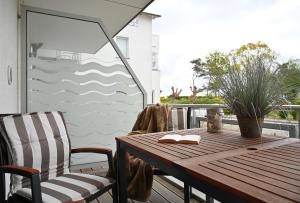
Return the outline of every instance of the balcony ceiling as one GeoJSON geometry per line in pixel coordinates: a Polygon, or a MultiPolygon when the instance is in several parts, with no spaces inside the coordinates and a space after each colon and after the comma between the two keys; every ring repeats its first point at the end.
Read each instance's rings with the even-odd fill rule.
{"type": "MultiPolygon", "coordinates": [[[[133,19],[150,4],[153,0],[87,0],[23,0],[21,4],[28,6],[72,14],[81,16],[85,16],[94,18],[101,19],[107,29],[110,36],[114,36],[120,31],[133,19]]],[[[40,26],[37,33],[33,29],[31,31],[36,33],[37,35],[31,35],[37,37],[33,37],[32,42],[39,40],[36,42],[43,42],[44,45],[51,44],[50,41],[52,41],[50,37],[46,39],[39,39],[38,34],[40,36],[50,36],[50,34],[44,33],[46,34],[40,33],[50,29],[42,29],[51,26],[55,31],[56,29],[54,23],[48,21],[48,24],[44,23],[40,23],[40,26]]],[[[83,51],[87,53],[92,53],[99,49],[106,42],[102,41],[95,46],[86,46],[83,51]]],[[[74,41],[70,41],[70,45],[79,40],[82,36],[80,31],[76,36],[76,32],[73,32],[73,37],[74,41]]],[[[69,45],[68,51],[72,51],[74,49],[69,45]]],[[[67,41],[64,41],[64,46],[66,49],[67,41]]],[[[64,36],[64,34],[60,32],[60,36],[64,36]]]]}

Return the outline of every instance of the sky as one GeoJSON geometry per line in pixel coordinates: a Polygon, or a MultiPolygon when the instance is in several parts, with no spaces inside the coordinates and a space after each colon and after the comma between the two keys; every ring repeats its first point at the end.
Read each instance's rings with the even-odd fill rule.
{"type": "MultiPolygon", "coordinates": [[[[199,57],[203,59],[211,52],[215,50],[224,52],[228,52],[250,42],[256,42],[261,41],[267,43],[269,47],[281,55],[281,63],[289,59],[289,58],[296,59],[300,58],[300,0],[155,0],[145,11],[158,14],[163,17],[153,20],[153,33],[160,36],[159,66],[161,73],[161,84],[162,96],[166,96],[171,94],[171,85],[182,90],[182,95],[191,95],[190,87],[192,84],[192,65],[190,61],[199,57]]],[[[197,78],[196,85],[200,87],[203,82],[197,78]]]]}

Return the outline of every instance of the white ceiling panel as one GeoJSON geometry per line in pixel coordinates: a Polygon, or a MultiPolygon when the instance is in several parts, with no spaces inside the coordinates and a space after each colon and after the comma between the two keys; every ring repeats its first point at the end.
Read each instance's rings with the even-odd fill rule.
{"type": "Polygon", "coordinates": [[[24,5],[46,9],[51,10],[73,14],[91,17],[95,18],[99,18],[102,20],[111,36],[114,36],[125,26],[138,14],[154,0],[87,0],[27,0],[23,0],[22,4],[24,5]]]}
{"type": "Polygon", "coordinates": [[[147,0],[104,0],[107,1],[117,3],[126,5],[139,8],[143,8],[150,2],[147,0]]]}

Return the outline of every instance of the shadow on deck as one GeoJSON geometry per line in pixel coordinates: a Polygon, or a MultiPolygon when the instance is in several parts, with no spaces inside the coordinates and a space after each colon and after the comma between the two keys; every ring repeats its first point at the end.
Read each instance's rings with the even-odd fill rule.
{"type": "MultiPolygon", "coordinates": [[[[157,176],[154,176],[153,186],[151,196],[149,200],[146,202],[151,203],[183,203],[184,201],[183,196],[184,198],[183,189],[172,183],[162,176],[161,177],[157,176]]],[[[106,172],[104,168],[85,168],[81,169],[77,169],[72,171],[77,172],[92,174],[96,175],[103,176],[107,173],[106,172]]],[[[112,197],[111,192],[107,192],[99,198],[98,199],[93,201],[92,203],[112,203],[112,197]]],[[[205,202],[199,198],[195,197],[191,200],[191,203],[200,203],[205,202]]],[[[130,200],[127,202],[132,203],[139,203],[141,202],[130,200]]]]}

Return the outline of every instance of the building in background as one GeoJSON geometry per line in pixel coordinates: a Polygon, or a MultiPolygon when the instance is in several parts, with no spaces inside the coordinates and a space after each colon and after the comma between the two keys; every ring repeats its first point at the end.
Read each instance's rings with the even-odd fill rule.
{"type": "Polygon", "coordinates": [[[139,15],[130,23],[114,38],[117,44],[121,51],[145,89],[147,93],[147,104],[156,103],[160,101],[160,73],[158,61],[159,55],[159,36],[152,33],[152,23],[155,18],[162,17],[159,15],[144,12],[139,15]]]}

